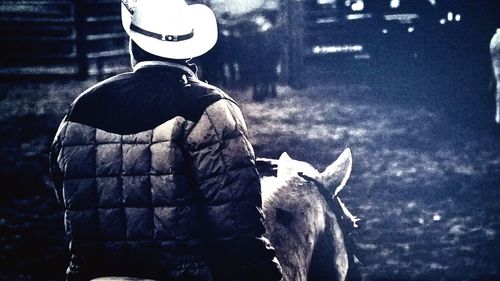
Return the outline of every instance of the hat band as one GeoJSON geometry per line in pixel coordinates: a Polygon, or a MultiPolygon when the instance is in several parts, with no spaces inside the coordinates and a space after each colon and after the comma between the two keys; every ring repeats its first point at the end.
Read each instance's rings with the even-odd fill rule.
{"type": "Polygon", "coordinates": [[[180,41],[184,41],[190,39],[194,36],[194,30],[192,29],[190,33],[182,35],[165,35],[153,32],[143,29],[132,23],[131,22],[130,29],[130,30],[134,31],[140,34],[150,37],[163,41],[176,42],[180,41]]]}

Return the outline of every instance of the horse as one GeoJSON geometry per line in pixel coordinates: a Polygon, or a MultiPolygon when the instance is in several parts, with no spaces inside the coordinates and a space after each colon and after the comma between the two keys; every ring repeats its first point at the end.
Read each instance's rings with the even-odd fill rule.
{"type": "Polygon", "coordinates": [[[279,160],[265,159],[277,168],[277,176],[262,177],[262,189],[263,207],[266,219],[267,235],[276,250],[276,255],[283,269],[283,281],[346,280],[360,280],[361,276],[355,263],[355,259],[350,247],[351,241],[346,241],[351,228],[356,227],[358,219],[352,215],[338,197],[339,192],[344,188],[352,170],[352,158],[350,150],[346,149],[340,156],[321,173],[307,163],[291,159],[286,153],[282,154],[279,160]]]}
{"type": "MultiPolygon", "coordinates": [[[[283,272],[283,281],[308,281],[325,280],[348,281],[361,280],[361,276],[355,263],[355,259],[350,247],[348,234],[352,228],[356,228],[358,219],[349,212],[338,196],[339,192],[344,188],[352,170],[352,158],[350,149],[346,149],[340,156],[321,173],[308,163],[292,159],[287,153],[283,153],[279,159],[258,158],[256,162],[258,170],[261,174],[262,205],[266,221],[266,235],[276,250],[276,255],[281,265],[283,272]]],[[[142,279],[126,277],[101,277],[91,281],[146,281],[142,279]]]]}

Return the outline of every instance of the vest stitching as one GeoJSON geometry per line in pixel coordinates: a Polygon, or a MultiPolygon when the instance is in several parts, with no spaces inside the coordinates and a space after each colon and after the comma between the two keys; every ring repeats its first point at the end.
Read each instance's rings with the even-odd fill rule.
{"type": "Polygon", "coordinates": [[[148,148],[149,154],[149,166],[148,179],[150,196],[149,201],[150,199],[149,206],[150,210],[151,208],[151,221],[150,221],[152,228],[152,237],[150,238],[152,241],[156,241],[156,227],[154,222],[155,214],[155,209],[153,206],[153,200],[152,183],[151,179],[152,169],[152,160],[153,162],[152,156],[153,154],[152,149],[153,139],[155,131],[154,127],[151,131],[149,143],[149,150],[148,148]]]}
{"type": "Polygon", "coordinates": [[[96,229],[99,233],[96,233],[97,237],[101,236],[102,231],[101,228],[101,223],[99,213],[99,197],[97,187],[97,181],[96,177],[98,173],[97,169],[97,161],[98,163],[97,154],[98,147],[97,138],[97,129],[93,129],[93,139],[92,141],[94,145],[93,158],[94,156],[94,172],[93,183],[92,188],[95,193],[95,198],[94,198],[96,206],[95,212],[97,223],[96,229]]]}
{"type": "Polygon", "coordinates": [[[124,174],[124,167],[123,146],[124,144],[123,139],[123,135],[120,135],[120,147],[121,167],[121,174],[117,178],[120,190],[120,194],[121,198],[120,199],[120,215],[122,220],[124,224],[124,226],[123,231],[126,232],[122,234],[124,238],[123,241],[128,241],[127,232],[127,217],[126,215],[124,201],[125,203],[124,196],[123,179],[122,175],[124,174]]]}
{"type": "MultiPolygon", "coordinates": [[[[205,113],[208,119],[212,126],[213,130],[217,136],[221,143],[221,145],[225,145],[223,136],[219,134],[213,121],[210,117],[207,110],[206,109],[205,113]]],[[[239,222],[239,217],[237,213],[238,212],[230,212],[230,215],[235,223],[236,224],[232,226],[239,234],[239,228],[238,230],[239,222]]],[[[224,166],[224,173],[221,174],[222,177],[225,178],[227,174],[228,168],[228,166],[223,154],[221,150],[218,151],[221,155],[222,162],[224,166]]],[[[234,193],[232,189],[232,185],[228,185],[229,189],[228,191],[230,195],[231,199],[235,198],[234,197],[234,193]]]]}

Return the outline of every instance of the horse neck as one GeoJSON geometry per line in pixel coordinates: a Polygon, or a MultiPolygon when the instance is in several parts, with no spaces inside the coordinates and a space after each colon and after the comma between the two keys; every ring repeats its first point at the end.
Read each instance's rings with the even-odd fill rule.
{"type": "Polygon", "coordinates": [[[324,232],[325,226],[325,203],[315,186],[301,178],[293,178],[278,187],[268,186],[264,185],[263,188],[269,188],[273,190],[263,191],[263,203],[267,226],[268,233],[268,237],[276,248],[277,256],[280,261],[287,281],[305,281],[309,270],[309,266],[315,247],[320,235],[324,232]]]}
{"type": "Polygon", "coordinates": [[[345,242],[345,238],[343,232],[336,215],[332,210],[328,209],[325,215],[325,228],[318,236],[311,259],[307,281],[324,280],[326,276],[330,280],[345,281],[349,265],[349,258],[345,242]]]}

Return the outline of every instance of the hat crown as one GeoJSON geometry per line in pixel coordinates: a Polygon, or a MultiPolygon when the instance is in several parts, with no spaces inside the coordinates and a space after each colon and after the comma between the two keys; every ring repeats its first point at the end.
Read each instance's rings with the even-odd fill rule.
{"type": "Polygon", "coordinates": [[[150,53],[164,58],[181,59],[193,58],[202,55],[211,49],[215,44],[217,40],[217,22],[214,13],[208,6],[201,4],[193,4],[189,5],[183,0],[122,0],[121,11],[122,24],[125,30],[133,41],[141,48],[150,53]]]}
{"type": "Polygon", "coordinates": [[[139,0],[132,18],[132,24],[137,26],[145,30],[161,34],[176,35],[186,34],[192,31],[193,27],[189,13],[188,6],[186,2],[182,0],[139,0]]]}

